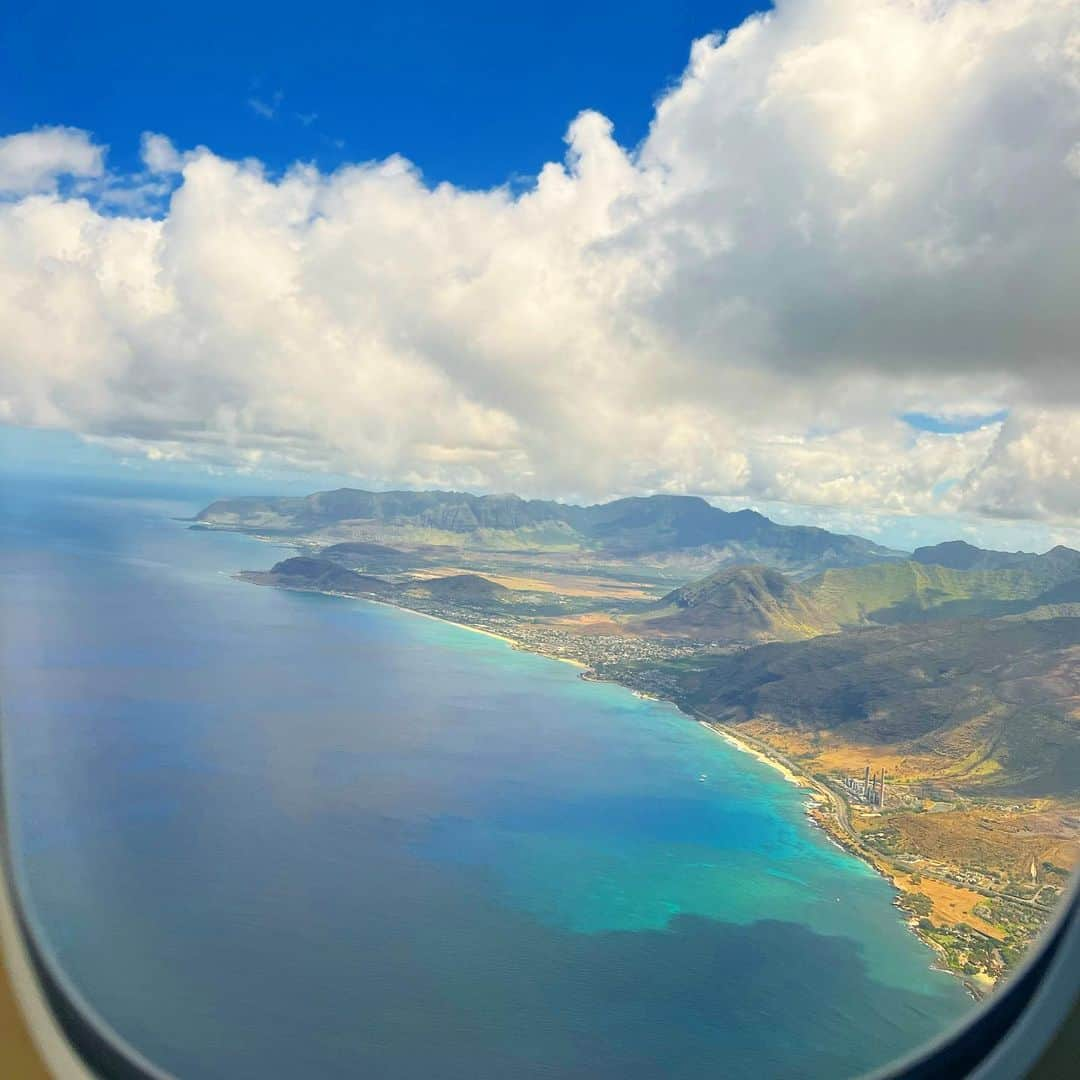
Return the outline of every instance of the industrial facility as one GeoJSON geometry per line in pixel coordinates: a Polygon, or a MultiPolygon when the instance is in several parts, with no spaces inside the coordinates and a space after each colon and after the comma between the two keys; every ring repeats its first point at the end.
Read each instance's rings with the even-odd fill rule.
{"type": "Polygon", "coordinates": [[[869,763],[862,777],[845,777],[843,782],[849,796],[862,803],[880,809],[884,807],[886,774],[884,768],[877,772],[872,772],[869,763]]]}

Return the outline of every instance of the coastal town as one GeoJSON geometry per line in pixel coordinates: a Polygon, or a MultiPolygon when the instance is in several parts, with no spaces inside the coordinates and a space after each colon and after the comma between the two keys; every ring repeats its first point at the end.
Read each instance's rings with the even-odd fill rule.
{"type": "MultiPolygon", "coordinates": [[[[551,622],[494,614],[479,614],[460,605],[434,604],[404,596],[398,606],[505,638],[519,648],[554,658],[573,662],[591,669],[598,676],[619,671],[626,665],[642,665],[694,655],[704,647],[700,642],[675,642],[624,635],[580,634],[551,622]]],[[[656,673],[660,683],[663,677],[656,673]]]]}

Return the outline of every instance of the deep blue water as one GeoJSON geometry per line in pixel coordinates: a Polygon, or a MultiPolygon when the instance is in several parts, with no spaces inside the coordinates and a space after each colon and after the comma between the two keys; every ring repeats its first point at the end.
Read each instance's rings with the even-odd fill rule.
{"type": "Polygon", "coordinates": [[[537,1078],[828,1077],[854,1075],[936,1034],[970,1004],[956,980],[930,970],[931,954],[901,924],[886,883],[808,826],[799,789],[671,708],[578,677],[574,667],[514,651],[500,641],[379,605],[257,588],[229,578],[235,569],[267,566],[279,551],[243,537],[192,531],[178,521],[214,494],[5,481],[0,535],[0,672],[18,868],[42,936],[79,989],[108,1022],[146,1055],[181,1077],[537,1078]]]}

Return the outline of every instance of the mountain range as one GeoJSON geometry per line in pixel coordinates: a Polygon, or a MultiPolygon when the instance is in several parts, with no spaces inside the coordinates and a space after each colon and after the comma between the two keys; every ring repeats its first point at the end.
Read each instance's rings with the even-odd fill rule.
{"type": "MultiPolygon", "coordinates": [[[[660,598],[623,608],[617,617],[632,634],[731,643],[802,640],[855,627],[1016,615],[1042,608],[1051,614],[1080,601],[1080,552],[1060,546],[1042,554],[987,550],[959,540],[918,548],[909,556],[863,538],[812,527],[781,525],[752,510],[724,511],[697,497],[672,495],[633,497],[587,506],[517,497],[438,491],[373,492],[344,488],[300,497],[248,497],[217,501],[196,515],[197,526],[240,530],[295,540],[323,562],[294,559],[273,569],[278,581],[300,587],[374,595],[388,592],[379,575],[398,575],[473,554],[472,569],[492,568],[509,557],[571,567],[586,559],[683,583],[660,598]]],[[[490,590],[474,580],[461,583],[463,597],[503,604],[517,598],[512,590],[490,590]]],[[[452,586],[425,586],[436,596],[452,586]]]]}
{"type": "Polygon", "coordinates": [[[860,566],[829,569],[799,582],[772,568],[758,565],[724,568],[700,580],[674,590],[642,612],[627,617],[627,625],[640,632],[709,640],[747,642],[800,640],[852,627],[936,621],[977,616],[990,617],[1019,614],[1043,607],[1066,605],[1080,601],[1080,552],[1060,546],[1043,555],[987,551],[959,542],[918,549],[910,559],[888,559],[860,566]]]}
{"type": "Polygon", "coordinates": [[[302,497],[249,497],[215,501],[194,518],[200,526],[241,530],[266,535],[303,539],[320,544],[376,542],[401,547],[434,547],[516,552],[584,552],[617,560],[638,560],[658,565],[707,567],[723,563],[762,562],[802,575],[831,566],[852,566],[895,557],[900,554],[861,537],[833,533],[817,527],[781,525],[750,509],[728,512],[692,496],[660,495],[633,497],[587,506],[521,498],[515,495],[483,495],[438,491],[371,492],[346,488],[302,497]]]}

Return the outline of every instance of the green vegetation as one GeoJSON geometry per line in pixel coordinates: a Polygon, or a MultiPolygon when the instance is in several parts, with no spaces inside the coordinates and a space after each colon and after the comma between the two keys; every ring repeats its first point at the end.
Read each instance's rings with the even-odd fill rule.
{"type": "Polygon", "coordinates": [[[768,566],[749,566],[724,569],[670,593],[650,609],[627,622],[639,632],[673,634],[730,642],[795,641],[854,627],[1021,614],[1042,619],[1072,612],[1067,609],[1071,598],[1080,597],[1080,553],[1059,549],[1045,556],[1018,556],[1004,568],[960,570],[914,560],[884,560],[861,566],[829,569],[801,583],[768,566]]]}
{"type": "Polygon", "coordinates": [[[832,740],[855,746],[876,746],[938,763],[938,775],[956,792],[1032,795],[1080,795],[1080,721],[1075,712],[1080,685],[1080,619],[1051,619],[1035,621],[974,619],[942,624],[869,628],[790,644],[778,643],[711,658],[694,669],[672,668],[679,694],[688,703],[729,724],[764,718],[794,732],[828,732],[832,740]]]}
{"type": "Polygon", "coordinates": [[[501,495],[478,496],[452,492],[371,492],[342,489],[300,497],[230,499],[213,503],[196,516],[197,524],[307,540],[324,544],[371,541],[398,546],[454,547],[480,551],[575,551],[601,555],[612,560],[645,560],[677,567],[681,561],[742,562],[762,561],[804,574],[828,566],[857,565],[897,554],[862,538],[835,534],[817,528],[779,525],[751,510],[728,513],[697,497],[659,496],[623,499],[587,507],[501,495]]]}
{"type": "Polygon", "coordinates": [[[410,592],[417,595],[424,595],[441,599],[456,599],[463,602],[483,603],[511,599],[513,591],[501,585],[475,574],[456,574],[422,580],[407,586],[410,592]]]}
{"type": "MultiPolygon", "coordinates": [[[[320,554],[315,556],[296,556],[277,563],[268,571],[243,571],[239,577],[256,584],[381,600],[459,621],[473,621],[482,616],[519,619],[578,613],[589,604],[580,600],[555,597],[547,593],[511,589],[478,574],[458,573],[417,577],[410,573],[386,573],[382,577],[358,572],[320,554]]],[[[355,554],[345,561],[354,561],[355,554]]]]}
{"type": "Polygon", "coordinates": [[[291,588],[385,598],[424,597],[476,604],[496,603],[513,597],[512,590],[476,574],[455,574],[418,579],[410,577],[394,580],[359,573],[321,556],[295,556],[277,563],[267,573],[245,571],[242,577],[259,584],[268,584],[291,588]]]}
{"type": "Polygon", "coordinates": [[[829,570],[806,584],[807,595],[830,619],[843,626],[857,626],[868,622],[893,623],[935,619],[1009,614],[1055,600],[1042,596],[1071,578],[1080,578],[1080,553],[1072,553],[1076,559],[1051,560],[1047,557],[1028,557],[1046,560],[1007,568],[962,570],[910,560],[885,562],[856,568],[829,570]]]}
{"type": "Polygon", "coordinates": [[[748,566],[722,570],[670,593],[648,611],[627,619],[627,625],[641,632],[671,633],[730,642],[750,642],[768,640],[796,640],[839,630],[839,625],[811,596],[807,588],[776,570],[762,566],[748,566]]]}
{"type": "Polygon", "coordinates": [[[318,558],[329,559],[349,568],[365,573],[398,573],[426,565],[427,560],[422,554],[415,552],[408,552],[374,542],[355,541],[335,544],[318,550],[318,558]]]}
{"type": "Polygon", "coordinates": [[[929,916],[933,908],[933,904],[929,897],[922,893],[909,891],[901,893],[897,902],[901,908],[914,914],[922,916],[929,916]]]}
{"type": "Polygon", "coordinates": [[[291,588],[369,596],[384,596],[392,592],[392,587],[384,580],[348,569],[332,561],[315,557],[299,556],[276,563],[269,572],[246,572],[243,577],[260,584],[273,584],[291,588]]]}

